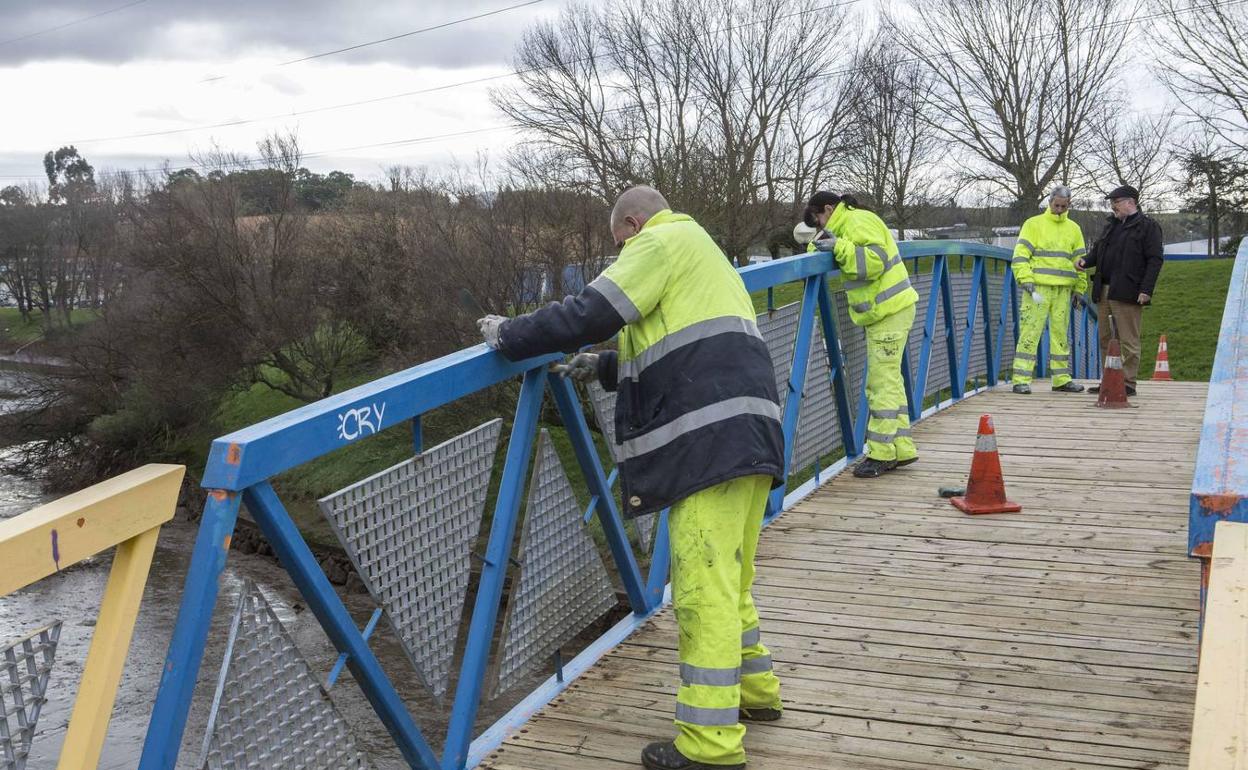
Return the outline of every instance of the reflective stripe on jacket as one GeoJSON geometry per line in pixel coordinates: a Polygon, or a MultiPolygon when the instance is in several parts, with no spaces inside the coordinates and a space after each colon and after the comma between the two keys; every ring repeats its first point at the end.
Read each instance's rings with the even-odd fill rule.
{"type": "Polygon", "coordinates": [[[781,411],[770,354],[755,322],[754,307],[739,275],[706,231],[688,216],[666,210],[653,216],[638,234],[627,241],[618,259],[576,296],[504,323],[500,330],[500,352],[513,361],[557,350],[572,352],[587,344],[604,341],[618,331],[618,353],[603,353],[599,360],[599,378],[606,389],[617,389],[616,436],[625,517],[658,511],[697,491],[743,475],[768,475],[779,481],[783,474],[781,411]]]}
{"type": "Polygon", "coordinates": [[[895,241],[882,220],[872,212],[847,206],[841,202],[830,216],[824,229],[834,234],[838,238],[833,248],[833,255],[844,279],[851,320],[858,326],[868,326],[918,302],[918,294],[911,286],[906,268],[901,258],[895,241]]]}

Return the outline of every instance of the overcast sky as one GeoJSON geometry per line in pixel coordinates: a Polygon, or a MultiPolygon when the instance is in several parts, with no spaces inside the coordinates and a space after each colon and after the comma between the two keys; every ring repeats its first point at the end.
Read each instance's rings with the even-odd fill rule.
{"type": "Polygon", "coordinates": [[[188,154],[217,144],[232,151],[253,152],[257,140],[270,131],[295,131],[313,170],[343,169],[363,178],[377,178],[391,164],[444,164],[454,157],[469,162],[481,150],[498,154],[510,139],[506,130],[482,131],[502,124],[488,101],[488,89],[502,80],[395,98],[399,94],[506,74],[519,34],[537,18],[554,16],[566,0],[545,0],[480,19],[310,61],[287,64],[296,59],[519,5],[523,0],[137,0],[0,0],[0,90],[5,118],[0,123],[0,186],[42,176],[41,157],[46,151],[72,142],[97,169],[153,167],[168,159],[176,166],[188,164],[188,154]],[[352,150],[344,149],[462,132],[481,131],[465,136],[352,150]],[[377,99],[375,103],[346,107],[337,105],[377,99]],[[233,127],[215,124],[250,121],[233,127]]]}
{"type": "MultiPolygon", "coordinates": [[[[434,166],[473,161],[481,151],[500,158],[514,138],[488,101],[489,87],[508,84],[512,52],[523,31],[538,19],[554,17],[569,0],[0,0],[0,186],[42,178],[41,158],[46,151],[71,143],[98,169],[155,168],[167,159],[175,168],[191,164],[189,156],[217,147],[253,155],[257,140],[274,131],[295,132],[307,157],[305,165],[315,171],[345,170],[362,179],[379,179],[383,168],[397,164],[434,166]],[[447,23],[446,27],[303,62],[294,60],[447,23]],[[456,21],[491,12],[489,17],[461,23],[456,21]]],[[[1163,109],[1169,98],[1143,68],[1131,95],[1136,109],[1163,109]]]]}

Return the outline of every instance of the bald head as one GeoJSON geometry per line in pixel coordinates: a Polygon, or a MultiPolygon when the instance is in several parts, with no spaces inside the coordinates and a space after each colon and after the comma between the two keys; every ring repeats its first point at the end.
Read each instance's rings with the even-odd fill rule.
{"type": "Polygon", "coordinates": [[[648,220],[656,214],[670,207],[664,196],[652,187],[642,185],[633,187],[623,192],[616,201],[611,214],[610,225],[613,237],[618,245],[639,232],[648,220]]]}

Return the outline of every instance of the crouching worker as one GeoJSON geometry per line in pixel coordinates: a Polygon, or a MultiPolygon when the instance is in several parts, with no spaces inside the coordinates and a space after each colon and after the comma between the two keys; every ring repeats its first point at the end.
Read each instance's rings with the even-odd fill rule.
{"type": "Polygon", "coordinates": [[[867,387],[869,418],[866,435],[866,458],[855,466],[853,475],[860,478],[871,478],[917,461],[918,454],[911,432],[902,366],[907,340],[915,318],[918,293],[912,288],[897,246],[885,224],[876,214],[859,207],[854,197],[819,190],[809,200],[803,217],[806,227],[819,229],[812,244],[814,249],[831,252],[844,278],[851,321],[865,330],[868,356],[867,387]]]}
{"type": "Polygon", "coordinates": [[[635,187],[621,194],[611,214],[610,229],[621,251],[618,259],[578,295],[515,319],[489,315],[478,322],[488,345],[513,361],[557,351],[569,353],[619,334],[618,352],[578,353],[564,371],[580,381],[596,378],[609,390],[618,390],[615,424],[625,518],[671,508],[669,523],[672,590],[679,629],[680,685],[676,696],[676,739],[649,744],[642,752],[643,765],[651,770],[744,768],[743,721],[781,718],[780,686],[761,636],[752,591],[755,552],[770,489],[784,475],[781,413],[770,354],[755,323],[754,307],[739,275],[709,235],[689,216],[672,212],[662,195],[650,187],[635,187]]]}

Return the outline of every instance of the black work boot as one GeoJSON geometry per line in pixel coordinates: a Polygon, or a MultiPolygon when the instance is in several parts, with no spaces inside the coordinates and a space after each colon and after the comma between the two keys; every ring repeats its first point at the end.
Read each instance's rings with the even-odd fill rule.
{"type": "Polygon", "coordinates": [[[1052,388],[1054,392],[1081,393],[1085,391],[1085,387],[1082,385],[1073,381],[1070,381],[1061,386],[1052,388]]]}
{"type": "Polygon", "coordinates": [[[1031,394],[1032,392],[1029,384],[1024,383],[1021,383],[1013,385],[1012,391],[1017,394],[1031,394]]]}
{"type": "Polygon", "coordinates": [[[721,765],[707,764],[690,759],[681,754],[672,741],[662,741],[649,744],[642,752],[642,763],[647,770],[741,770],[745,769],[745,764],[721,765]]]}
{"type": "Polygon", "coordinates": [[[873,478],[878,477],[884,473],[897,467],[897,462],[894,460],[880,460],[868,457],[860,462],[854,467],[853,476],[860,478],[873,478]]]}
{"type": "Polygon", "coordinates": [[[739,720],[743,722],[749,721],[756,722],[767,722],[776,721],[780,719],[782,715],[782,709],[768,707],[750,708],[741,707],[739,710],[739,720]]]}

